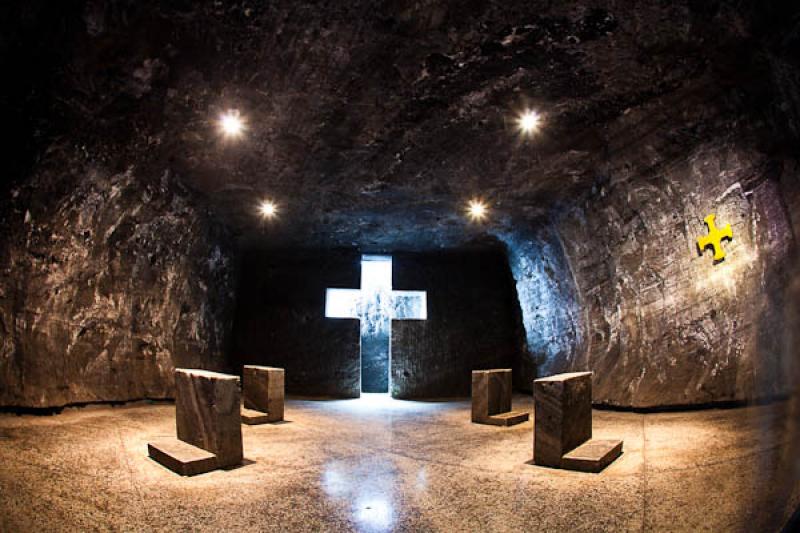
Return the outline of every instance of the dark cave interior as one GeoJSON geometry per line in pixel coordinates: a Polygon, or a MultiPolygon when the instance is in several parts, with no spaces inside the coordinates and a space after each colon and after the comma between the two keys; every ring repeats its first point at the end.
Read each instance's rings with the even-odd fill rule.
{"type": "Polygon", "coordinates": [[[591,405],[625,413],[754,406],[779,400],[792,406],[800,372],[796,346],[797,242],[800,226],[800,15],[796,2],[652,0],[627,4],[609,0],[382,0],[270,2],[253,1],[29,0],[0,5],[0,100],[6,156],[0,198],[0,409],[14,413],[56,413],[69,406],[175,399],[175,368],[193,368],[240,374],[245,363],[284,368],[287,394],[301,399],[340,399],[387,391],[394,400],[456,401],[470,396],[471,370],[510,367],[515,392],[530,396],[534,378],[592,370],[591,405]],[[391,274],[381,290],[365,287],[361,263],[371,256],[391,257],[391,274]],[[363,296],[339,317],[325,316],[329,289],[356,291],[363,296]],[[697,240],[713,232],[708,216],[729,233],[716,259],[697,240]],[[232,116],[238,132],[224,129],[232,116]]]}
{"type": "Polygon", "coordinates": [[[417,274],[395,267],[396,283],[428,282],[433,307],[442,298],[453,303],[430,313],[430,324],[394,322],[392,346],[414,369],[393,367],[393,375],[429,373],[421,382],[397,387],[397,395],[465,395],[466,373],[475,363],[514,363],[516,386],[525,391],[532,376],[585,368],[596,371],[595,403],[618,406],[650,407],[753,400],[787,394],[782,348],[785,287],[791,277],[797,221],[798,49],[796,14],[792,6],[758,3],[647,3],[630,10],[597,3],[392,2],[260,4],[100,1],[7,3],[3,8],[3,66],[9,80],[2,103],[11,155],[3,199],[1,404],[8,406],[55,407],[76,403],[171,397],[171,367],[230,368],[247,357],[276,358],[295,369],[290,390],[352,396],[352,327],[320,320],[324,285],[358,287],[352,256],[385,252],[423,269],[417,274]],[[715,265],[692,249],[709,211],[734,228],[727,261],[715,265]],[[242,110],[246,131],[240,140],[221,139],[214,120],[225,109],[242,110]],[[515,119],[521,108],[539,108],[545,125],[532,139],[519,135],[515,119]],[[463,209],[470,198],[482,198],[491,214],[484,222],[468,221],[463,209]],[[260,219],[257,204],[267,197],[281,208],[275,221],[260,219]],[[264,310],[253,308],[267,291],[275,297],[264,310]],[[504,257],[504,266],[484,264],[483,256],[504,257]],[[306,321],[275,327],[287,315],[306,321]],[[277,258],[298,270],[281,274],[277,258]],[[434,332],[438,320],[450,333],[434,332]]]}

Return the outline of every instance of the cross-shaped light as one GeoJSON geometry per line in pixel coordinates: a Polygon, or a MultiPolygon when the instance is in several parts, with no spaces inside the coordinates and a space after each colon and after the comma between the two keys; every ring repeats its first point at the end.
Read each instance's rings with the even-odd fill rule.
{"type": "Polygon", "coordinates": [[[329,318],[340,318],[359,319],[361,332],[360,348],[361,352],[361,360],[362,392],[386,392],[390,391],[391,347],[391,323],[395,320],[427,320],[427,291],[411,291],[393,290],[392,285],[392,260],[390,256],[363,255],[361,263],[361,289],[330,288],[326,290],[325,316],[329,318]]]}

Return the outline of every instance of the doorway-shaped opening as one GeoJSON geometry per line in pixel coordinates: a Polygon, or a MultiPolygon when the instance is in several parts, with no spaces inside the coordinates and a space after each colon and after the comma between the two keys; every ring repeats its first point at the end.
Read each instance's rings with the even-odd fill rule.
{"type": "Polygon", "coordinates": [[[387,393],[390,389],[391,347],[391,321],[407,319],[427,320],[427,296],[425,291],[392,291],[392,258],[388,256],[364,255],[361,261],[361,289],[326,289],[325,316],[329,318],[354,318],[360,320],[361,393],[387,393]]]}

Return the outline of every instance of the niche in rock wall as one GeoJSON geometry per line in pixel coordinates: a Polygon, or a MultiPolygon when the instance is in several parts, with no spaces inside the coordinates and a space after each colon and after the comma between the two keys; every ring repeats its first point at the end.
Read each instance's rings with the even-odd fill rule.
{"type": "Polygon", "coordinates": [[[352,251],[245,252],[240,277],[234,336],[234,358],[238,364],[261,364],[286,368],[286,391],[298,395],[356,397],[362,392],[388,392],[399,398],[468,396],[472,369],[511,367],[523,347],[513,283],[504,254],[498,252],[402,253],[368,257],[352,251]],[[383,311],[383,328],[370,328],[369,311],[383,311]]]}

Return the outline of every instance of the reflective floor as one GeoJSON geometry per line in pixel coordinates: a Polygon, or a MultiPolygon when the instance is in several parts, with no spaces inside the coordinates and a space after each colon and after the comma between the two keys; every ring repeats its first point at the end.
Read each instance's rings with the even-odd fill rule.
{"type": "MultiPolygon", "coordinates": [[[[697,531],[776,530],[787,517],[799,494],[783,462],[785,405],[647,415],[604,411],[594,411],[595,438],[624,438],[624,455],[599,475],[532,467],[532,422],[506,428],[470,424],[469,402],[403,402],[372,394],[359,400],[323,401],[290,400],[287,405],[285,423],[244,428],[245,466],[183,479],[146,458],[146,441],[153,436],[174,434],[174,405],[145,405],[70,409],[60,415],[47,417],[0,415],[0,531],[149,530],[332,531],[697,531]]],[[[516,396],[514,409],[532,409],[529,396],[516,396]]]]}

